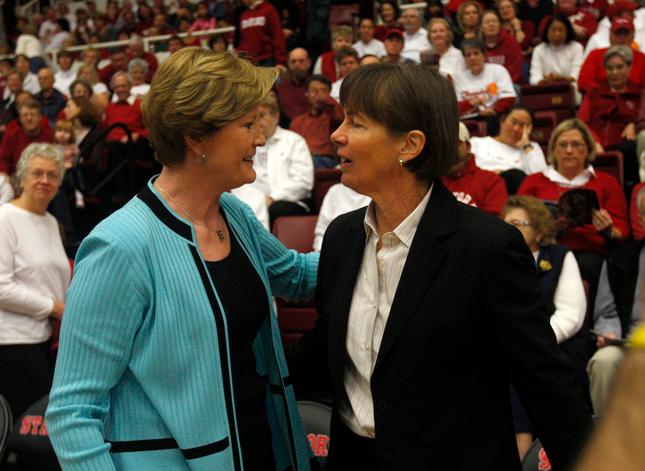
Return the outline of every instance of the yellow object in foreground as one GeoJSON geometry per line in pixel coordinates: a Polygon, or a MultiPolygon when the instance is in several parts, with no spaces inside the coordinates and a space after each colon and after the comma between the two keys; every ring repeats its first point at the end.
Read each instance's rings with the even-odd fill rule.
{"type": "Polygon", "coordinates": [[[634,333],[630,340],[629,345],[634,348],[638,348],[645,349],[645,324],[642,324],[634,333]]]}

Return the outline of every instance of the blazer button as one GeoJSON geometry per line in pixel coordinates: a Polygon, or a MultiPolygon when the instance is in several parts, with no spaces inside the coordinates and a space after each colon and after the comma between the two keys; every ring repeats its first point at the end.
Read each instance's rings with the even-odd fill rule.
{"type": "Polygon", "coordinates": [[[382,460],[384,463],[388,463],[393,461],[393,456],[391,452],[384,452],[382,456],[382,460]]]}
{"type": "Polygon", "coordinates": [[[377,402],[377,406],[378,410],[383,411],[387,411],[388,407],[387,402],[383,400],[381,400],[377,402]]]}

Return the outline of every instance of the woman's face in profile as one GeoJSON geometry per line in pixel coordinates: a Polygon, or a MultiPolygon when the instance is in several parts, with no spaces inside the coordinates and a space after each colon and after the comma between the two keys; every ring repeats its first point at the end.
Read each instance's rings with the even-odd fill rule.
{"type": "Polygon", "coordinates": [[[337,154],[340,160],[340,166],[343,173],[341,181],[345,185],[362,194],[370,196],[384,186],[396,184],[397,176],[402,169],[398,162],[400,149],[404,146],[404,138],[398,138],[390,133],[385,126],[372,120],[360,113],[355,113],[345,110],[345,120],[331,136],[332,142],[338,146],[337,154]]]}

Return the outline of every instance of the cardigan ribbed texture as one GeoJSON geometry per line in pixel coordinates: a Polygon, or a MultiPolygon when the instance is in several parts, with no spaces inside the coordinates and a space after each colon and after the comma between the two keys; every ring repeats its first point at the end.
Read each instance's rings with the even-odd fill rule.
{"type": "MultiPolygon", "coordinates": [[[[80,246],[63,322],[56,371],[46,418],[50,437],[64,470],[143,469],[242,470],[237,437],[225,315],[195,242],[194,228],[170,209],[149,182],[148,188],[96,227],[80,246]]],[[[318,259],[314,254],[303,255],[286,249],[256,221],[251,210],[230,194],[223,194],[220,201],[232,235],[237,238],[267,288],[268,300],[273,294],[293,299],[309,297],[315,288],[318,259]]],[[[278,469],[308,470],[310,451],[297,412],[272,303],[268,303],[271,314],[260,329],[254,345],[259,374],[267,377],[267,413],[272,432],[274,453],[278,469]]]]}

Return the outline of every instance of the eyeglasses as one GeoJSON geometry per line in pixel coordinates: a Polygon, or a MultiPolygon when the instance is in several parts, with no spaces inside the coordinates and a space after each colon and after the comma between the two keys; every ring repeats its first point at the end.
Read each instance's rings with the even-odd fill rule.
{"type": "Polygon", "coordinates": [[[556,149],[559,150],[566,151],[570,145],[572,149],[577,151],[582,149],[586,147],[586,143],[579,141],[568,142],[564,141],[560,141],[556,143],[556,149]]]}
{"type": "Polygon", "coordinates": [[[505,222],[518,228],[525,227],[529,227],[531,226],[531,222],[527,220],[513,219],[506,219],[505,222]]]}

